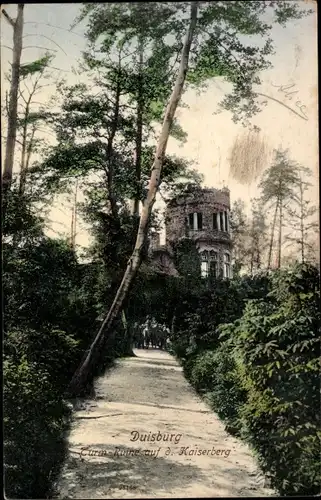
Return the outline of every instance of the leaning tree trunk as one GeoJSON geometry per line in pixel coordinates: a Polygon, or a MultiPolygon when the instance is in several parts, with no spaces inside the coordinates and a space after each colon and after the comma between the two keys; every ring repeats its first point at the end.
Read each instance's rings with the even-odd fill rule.
{"type": "Polygon", "coordinates": [[[3,205],[2,216],[4,220],[6,214],[8,199],[8,193],[10,189],[12,181],[15,148],[17,129],[17,120],[18,98],[22,45],[23,23],[23,18],[24,4],[18,4],[17,18],[14,22],[3,9],[2,12],[5,17],[13,28],[13,56],[11,80],[9,101],[8,118],[8,126],[6,144],[6,148],[4,165],[2,179],[2,185],[3,205]]]}
{"type": "Polygon", "coordinates": [[[86,384],[87,379],[91,372],[96,360],[98,359],[100,350],[104,343],[105,339],[110,331],[114,320],[119,313],[128,294],[130,287],[134,280],[139,269],[142,259],[142,252],[146,242],[149,221],[159,185],[163,162],[165,154],[170,131],[178,104],[180,100],[183,90],[188,66],[190,50],[196,25],[197,19],[198,2],[192,2],[191,7],[190,22],[182,52],[179,70],[173,91],[170,100],[166,109],[161,133],[158,142],[151,172],[147,197],[144,203],[139,225],[136,242],[132,255],[129,260],[121,283],[108,313],[102,324],[100,329],[90,348],[86,353],[79,367],[75,373],[70,383],[67,391],[70,396],[79,394],[86,384]]]}
{"type": "Polygon", "coordinates": [[[270,241],[268,259],[268,270],[270,269],[271,265],[272,254],[274,238],[275,229],[277,214],[279,204],[277,201],[273,219],[272,228],[271,240],[270,241]]]}

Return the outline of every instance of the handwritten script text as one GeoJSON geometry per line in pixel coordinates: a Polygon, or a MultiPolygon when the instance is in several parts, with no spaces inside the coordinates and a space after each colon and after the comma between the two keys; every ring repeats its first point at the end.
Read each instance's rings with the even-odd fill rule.
{"type": "MultiPolygon", "coordinates": [[[[295,84],[280,85],[276,85],[272,84],[273,87],[278,88],[278,92],[282,92],[283,93],[285,98],[290,101],[293,99],[297,99],[298,90],[295,90],[295,84]]],[[[308,118],[306,112],[306,107],[300,100],[296,100],[295,105],[299,110],[299,113],[295,110],[287,106],[291,111],[297,114],[302,118],[306,120],[308,120],[308,118]]]]}

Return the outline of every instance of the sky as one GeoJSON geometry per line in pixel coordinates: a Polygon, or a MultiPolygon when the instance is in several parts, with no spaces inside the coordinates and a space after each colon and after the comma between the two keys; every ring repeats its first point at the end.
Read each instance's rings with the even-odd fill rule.
{"type": "MultiPolygon", "coordinates": [[[[260,135],[266,142],[270,152],[279,147],[289,149],[290,157],[312,170],[314,176],[310,180],[313,184],[308,194],[318,206],[319,200],[318,178],[319,174],[318,130],[317,29],[316,2],[301,2],[315,10],[315,14],[288,24],[285,28],[275,25],[271,34],[275,44],[276,53],[272,58],[273,68],[261,75],[262,85],[259,91],[268,96],[266,108],[252,121],[261,129],[260,135]],[[303,106],[307,119],[302,119],[285,106],[298,110],[294,103],[299,100],[303,106]],[[290,90],[297,93],[289,96],[277,86],[293,85],[290,90]]],[[[177,116],[181,125],[188,135],[187,141],[183,144],[179,144],[173,138],[169,139],[167,153],[180,155],[192,161],[196,169],[204,175],[204,186],[218,188],[228,185],[231,193],[231,203],[240,197],[249,206],[249,200],[258,195],[257,182],[240,182],[232,178],[229,161],[231,148],[236,138],[245,131],[242,125],[233,123],[231,114],[227,111],[215,115],[218,104],[228,88],[227,84],[220,79],[214,79],[208,86],[207,90],[200,94],[188,89],[183,99],[190,107],[178,109],[177,116]]],[[[24,11],[25,21],[22,62],[32,61],[42,56],[48,48],[55,56],[53,65],[56,69],[56,75],[65,77],[70,85],[83,80],[83,75],[72,72],[81,56],[81,52],[86,48],[86,42],[83,36],[85,25],[76,26],[70,33],[70,27],[79,12],[80,4],[52,4],[26,4],[24,11]]],[[[57,235],[57,232],[69,233],[71,221],[71,207],[64,198],[58,200],[50,214],[51,225],[50,236],[57,235]]],[[[6,86],[2,76],[8,70],[12,55],[12,29],[1,15],[1,64],[2,100],[6,86]]],[[[87,246],[90,240],[84,225],[80,222],[76,241],[79,246],[87,246]]],[[[45,102],[53,94],[54,86],[44,88],[37,96],[38,102],[45,102]]],[[[16,14],[17,4],[2,5],[13,18],[16,14]]]]}

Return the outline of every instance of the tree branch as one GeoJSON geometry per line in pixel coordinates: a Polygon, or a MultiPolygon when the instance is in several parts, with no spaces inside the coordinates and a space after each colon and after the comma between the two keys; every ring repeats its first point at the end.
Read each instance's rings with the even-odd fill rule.
{"type": "Polygon", "coordinates": [[[4,9],[1,9],[2,13],[6,19],[13,28],[15,27],[15,22],[7,13],[4,9]]]}
{"type": "Polygon", "coordinates": [[[32,36],[40,36],[47,39],[51,42],[55,44],[67,57],[68,55],[65,51],[60,45],[50,38],[45,35],[39,34],[26,34],[28,35],[24,35],[23,39],[24,38],[32,36]]]}
{"type": "Polygon", "coordinates": [[[44,25],[58,29],[63,30],[69,33],[74,34],[82,38],[83,40],[83,35],[81,35],[71,30],[70,30],[57,26],[47,23],[38,22],[32,21],[28,21],[24,23],[27,24],[32,24],[37,25],[39,24],[44,25]]]}
{"type": "Polygon", "coordinates": [[[19,86],[19,89],[18,89],[20,97],[22,98],[25,103],[26,104],[27,104],[27,100],[25,98],[23,93],[20,88],[19,86]]]}
{"type": "Polygon", "coordinates": [[[24,46],[22,50],[28,49],[30,48],[34,48],[43,49],[47,51],[51,51],[56,53],[59,52],[55,49],[51,49],[46,47],[36,46],[24,46]]]}

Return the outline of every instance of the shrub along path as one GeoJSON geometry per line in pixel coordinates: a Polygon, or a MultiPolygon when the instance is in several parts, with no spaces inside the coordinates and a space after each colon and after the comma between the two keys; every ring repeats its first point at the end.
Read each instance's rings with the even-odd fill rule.
{"type": "Polygon", "coordinates": [[[241,496],[268,496],[274,493],[263,486],[264,480],[247,445],[226,433],[223,425],[195,393],[183,376],[181,368],[173,357],[164,351],[150,350],[135,350],[136,357],[118,360],[115,368],[97,380],[95,388],[96,395],[95,400],[86,402],[86,408],[76,410],[69,440],[69,454],[57,485],[57,498],[159,498],[241,496]]]}

